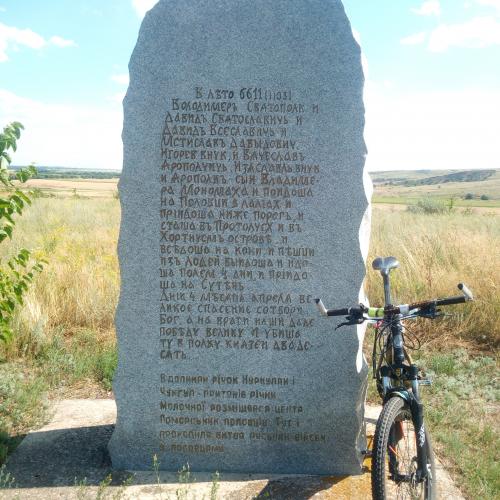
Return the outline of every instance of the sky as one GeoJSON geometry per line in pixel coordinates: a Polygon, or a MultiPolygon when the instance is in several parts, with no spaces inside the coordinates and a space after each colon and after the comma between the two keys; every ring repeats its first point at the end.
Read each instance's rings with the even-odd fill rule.
{"type": "MultiPolygon", "coordinates": [[[[362,47],[365,84],[367,170],[500,168],[500,0],[343,0],[356,38],[362,47]]],[[[122,100],[128,84],[128,63],[144,13],[155,4],[154,0],[0,0],[0,128],[14,120],[23,122],[25,130],[13,159],[15,165],[59,166],[101,169],[120,169],[122,164],[122,100]]]]}

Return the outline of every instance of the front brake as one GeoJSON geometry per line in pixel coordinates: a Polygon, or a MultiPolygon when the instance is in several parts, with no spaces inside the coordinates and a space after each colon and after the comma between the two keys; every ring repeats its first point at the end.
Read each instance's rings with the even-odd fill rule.
{"type": "Polygon", "coordinates": [[[340,324],[335,327],[335,331],[336,330],[343,326],[356,325],[362,324],[364,322],[364,318],[352,318],[349,316],[345,317],[348,321],[340,323],[340,324]]]}
{"type": "Polygon", "coordinates": [[[418,314],[421,317],[429,319],[435,319],[435,318],[447,315],[448,314],[443,313],[441,309],[437,308],[433,305],[423,310],[418,314]]]}
{"type": "Polygon", "coordinates": [[[335,330],[336,330],[343,326],[357,325],[361,324],[365,321],[364,312],[366,312],[367,308],[362,304],[360,304],[359,311],[356,311],[353,315],[352,313],[344,318],[348,321],[343,322],[336,326],[335,330]]]}

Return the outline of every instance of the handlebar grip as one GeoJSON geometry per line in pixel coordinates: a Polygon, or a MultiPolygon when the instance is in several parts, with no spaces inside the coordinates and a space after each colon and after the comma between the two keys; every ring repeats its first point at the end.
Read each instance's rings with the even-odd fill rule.
{"type": "Polygon", "coordinates": [[[457,304],[464,303],[468,300],[467,299],[466,297],[462,295],[463,296],[457,296],[440,299],[435,300],[435,305],[437,306],[441,306],[457,304]]]}
{"type": "Polygon", "coordinates": [[[314,299],[318,309],[321,315],[327,316],[329,314],[327,314],[328,312],[323,303],[321,299],[317,298],[315,299],[314,299]]]}
{"type": "Polygon", "coordinates": [[[346,308],[341,308],[343,309],[331,309],[327,310],[327,315],[330,316],[346,316],[350,314],[350,309],[346,308]]]}
{"type": "Polygon", "coordinates": [[[346,308],[338,309],[326,309],[321,299],[317,298],[315,299],[314,299],[318,309],[321,314],[325,316],[346,316],[350,314],[350,309],[346,308]]]}
{"type": "Polygon", "coordinates": [[[464,283],[459,283],[457,287],[461,290],[465,297],[467,301],[471,301],[474,300],[473,294],[472,293],[464,283]]]}

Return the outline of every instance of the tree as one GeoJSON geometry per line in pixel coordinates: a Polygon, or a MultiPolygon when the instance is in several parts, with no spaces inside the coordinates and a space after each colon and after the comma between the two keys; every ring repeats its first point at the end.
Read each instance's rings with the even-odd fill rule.
{"type": "MultiPolygon", "coordinates": [[[[22,215],[27,206],[32,202],[30,194],[21,190],[18,186],[23,184],[37,172],[34,166],[18,170],[13,179],[8,169],[11,163],[10,150],[17,151],[17,142],[24,127],[18,122],[12,122],[4,128],[0,136],[0,244],[8,238],[12,240],[12,235],[16,222],[16,218],[22,215]]],[[[33,261],[29,250],[22,248],[12,257],[4,263],[0,256],[0,341],[5,342],[9,341],[13,335],[11,327],[12,319],[16,306],[23,303],[23,297],[34,277],[35,273],[42,272],[44,260],[33,261]]]]}

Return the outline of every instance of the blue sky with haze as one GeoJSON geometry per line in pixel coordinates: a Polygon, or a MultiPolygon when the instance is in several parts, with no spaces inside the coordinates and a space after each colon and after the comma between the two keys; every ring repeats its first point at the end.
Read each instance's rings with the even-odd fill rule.
{"type": "MultiPolygon", "coordinates": [[[[367,163],[369,170],[429,168],[500,168],[500,0],[344,0],[345,7],[363,51],[366,78],[365,97],[367,120],[365,136],[369,152],[367,163]]],[[[39,165],[55,165],[95,168],[121,168],[121,103],[128,81],[127,65],[144,12],[154,4],[156,0],[0,0],[0,126],[12,120],[19,120],[27,126],[13,163],[20,164],[34,161],[39,165]]]]}

